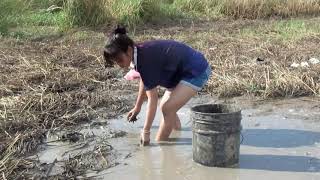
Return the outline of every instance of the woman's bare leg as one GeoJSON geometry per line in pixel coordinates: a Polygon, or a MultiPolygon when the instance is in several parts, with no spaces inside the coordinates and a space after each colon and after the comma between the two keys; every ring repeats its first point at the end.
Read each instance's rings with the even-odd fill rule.
{"type": "MultiPolygon", "coordinates": [[[[160,103],[160,109],[162,109],[163,104],[168,100],[172,92],[171,90],[167,90],[163,96],[160,103]]],[[[175,123],[173,125],[173,129],[179,131],[177,130],[181,130],[181,124],[179,116],[178,117],[177,112],[175,116],[175,121],[174,121],[175,123]]],[[[164,120],[163,114],[160,122],[160,126],[163,126],[164,120]]]]}
{"type": "Polygon", "coordinates": [[[161,101],[160,107],[163,114],[163,120],[160,125],[158,133],[156,137],[156,141],[167,141],[174,126],[175,126],[175,122],[177,121],[177,111],[191,99],[197,92],[193,89],[190,87],[183,84],[179,83],[174,90],[170,93],[164,95],[167,99],[167,101],[164,97],[161,101]]]}

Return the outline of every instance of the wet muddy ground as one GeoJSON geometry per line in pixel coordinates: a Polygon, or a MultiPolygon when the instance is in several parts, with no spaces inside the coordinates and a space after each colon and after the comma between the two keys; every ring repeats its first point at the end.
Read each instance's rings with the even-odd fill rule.
{"type": "MultiPolygon", "coordinates": [[[[79,174],[78,178],[110,179],[115,178],[136,180],[151,179],[214,179],[225,180],[258,178],[259,179],[288,179],[292,180],[305,179],[316,180],[320,178],[320,100],[316,98],[304,98],[266,101],[252,100],[240,98],[223,101],[207,96],[202,96],[193,99],[183,108],[178,112],[182,122],[182,131],[173,133],[170,142],[159,144],[152,140],[150,147],[139,147],[139,132],[143,125],[145,105],[140,115],[140,119],[135,124],[127,123],[123,116],[105,123],[102,118],[75,131],[81,133],[74,143],[70,143],[73,134],[63,132],[50,136],[49,141],[38,155],[40,162],[53,166],[48,175],[60,174],[67,171],[65,165],[58,163],[64,160],[77,160],[79,166],[74,166],[74,170],[78,168],[91,169],[79,174]],[[242,113],[243,139],[240,149],[240,162],[238,168],[212,168],[199,165],[192,161],[192,131],[189,115],[191,106],[198,104],[212,102],[236,104],[243,109],[242,113]],[[68,141],[54,141],[59,137],[69,137],[68,141]],[[77,154],[82,156],[77,158],[77,154]]],[[[161,115],[158,111],[151,133],[154,138],[157,131],[161,115]]]]}

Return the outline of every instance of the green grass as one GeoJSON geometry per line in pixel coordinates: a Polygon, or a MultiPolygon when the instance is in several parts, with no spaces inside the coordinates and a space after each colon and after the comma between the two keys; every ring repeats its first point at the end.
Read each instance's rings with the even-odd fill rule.
{"type": "Polygon", "coordinates": [[[62,12],[52,14],[44,11],[39,11],[41,12],[28,12],[23,15],[24,16],[19,16],[14,20],[14,24],[10,26],[6,26],[10,28],[9,30],[4,33],[4,35],[16,38],[23,39],[30,39],[42,37],[47,36],[52,36],[61,34],[63,32],[69,28],[67,23],[66,22],[66,18],[64,13],[62,12]]]}
{"type": "Polygon", "coordinates": [[[66,23],[66,16],[64,12],[50,13],[51,12],[41,11],[35,11],[37,12],[31,11],[22,18],[23,22],[23,24],[37,26],[63,26],[64,23],[66,23]]]}
{"type": "Polygon", "coordinates": [[[7,35],[7,36],[18,39],[25,40],[37,40],[39,41],[43,39],[49,39],[53,38],[54,39],[62,36],[64,32],[58,27],[48,26],[31,26],[27,27],[22,27],[14,29],[11,30],[7,35]]]}
{"type": "Polygon", "coordinates": [[[109,12],[108,13],[107,7],[106,0],[97,0],[93,1],[83,0],[71,0],[66,2],[64,5],[64,12],[66,15],[67,21],[70,26],[96,26],[105,23],[107,23],[107,21],[111,20],[109,12]]]}
{"type": "Polygon", "coordinates": [[[71,26],[88,26],[95,27],[104,24],[109,24],[118,22],[126,25],[130,27],[136,26],[138,24],[142,23],[159,22],[165,19],[172,19],[176,17],[180,17],[173,7],[169,3],[165,3],[161,1],[155,0],[119,0],[115,1],[111,0],[98,0],[94,1],[80,0],[75,0],[69,1],[65,4],[65,11],[67,19],[71,26]]]}
{"type": "Polygon", "coordinates": [[[66,18],[64,12],[52,13],[44,11],[49,5],[51,1],[39,1],[9,0],[1,0],[0,5],[0,35],[4,35],[19,38],[24,38],[38,35],[41,36],[45,34],[51,34],[57,30],[55,29],[60,29],[60,31],[66,29],[66,18]],[[51,30],[53,32],[47,32],[51,30]]]}
{"type": "Polygon", "coordinates": [[[209,19],[222,17],[223,15],[222,11],[223,5],[224,7],[223,1],[219,0],[201,0],[197,1],[191,0],[175,0],[173,4],[175,11],[178,11],[189,17],[195,17],[209,19]]]}
{"type": "Polygon", "coordinates": [[[289,20],[282,20],[264,24],[257,27],[250,27],[241,29],[239,34],[240,36],[255,37],[259,36],[260,37],[264,37],[265,39],[272,38],[273,38],[284,41],[297,41],[305,37],[308,37],[316,35],[320,35],[320,24],[317,23],[307,22],[305,20],[299,19],[293,19],[289,20]]]}
{"type": "Polygon", "coordinates": [[[16,14],[20,14],[23,13],[25,9],[24,7],[25,3],[23,1],[19,0],[1,0],[0,3],[0,35],[3,35],[8,34],[10,26],[11,27],[13,27],[17,25],[20,16],[16,14]]]}
{"type": "Polygon", "coordinates": [[[29,0],[30,2],[30,7],[33,9],[46,9],[52,5],[63,6],[63,2],[66,0],[29,0]]]}
{"type": "Polygon", "coordinates": [[[281,21],[279,22],[274,24],[272,28],[277,32],[277,36],[286,40],[291,40],[289,39],[298,40],[304,37],[313,35],[318,34],[319,36],[320,32],[320,24],[306,23],[305,21],[301,20],[291,20],[289,21],[281,21]]]}

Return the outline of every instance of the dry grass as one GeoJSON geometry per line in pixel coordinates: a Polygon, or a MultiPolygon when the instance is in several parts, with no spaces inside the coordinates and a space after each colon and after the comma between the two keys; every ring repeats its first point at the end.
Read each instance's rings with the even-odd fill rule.
{"type": "Polygon", "coordinates": [[[124,112],[128,109],[127,98],[122,96],[117,95],[118,90],[131,87],[124,83],[120,83],[116,76],[123,75],[116,69],[105,69],[103,61],[100,55],[100,48],[93,49],[69,42],[64,44],[54,43],[24,43],[12,41],[2,42],[0,52],[1,71],[0,75],[1,83],[0,92],[1,96],[0,103],[0,139],[1,143],[0,150],[0,165],[1,175],[9,179],[18,175],[17,172],[22,172],[35,165],[32,161],[25,159],[25,155],[36,152],[35,151],[45,138],[47,132],[66,128],[76,126],[82,123],[91,121],[92,119],[102,115],[95,112],[102,108],[106,113],[105,118],[109,118],[124,112]],[[77,48],[70,48],[72,46],[77,48]]]}
{"type": "Polygon", "coordinates": [[[320,12],[320,0],[226,0],[222,11],[224,14],[232,16],[236,18],[248,18],[253,19],[260,18],[264,18],[272,16],[291,17],[302,15],[318,15],[320,12]]]}
{"type": "Polygon", "coordinates": [[[203,16],[206,18],[211,17],[215,18],[221,16],[227,16],[235,18],[246,18],[253,19],[262,18],[266,18],[274,16],[283,17],[310,16],[309,15],[320,15],[320,0],[201,0],[197,1],[187,0],[175,0],[174,2],[177,9],[187,12],[192,11],[201,16],[203,16]]]}
{"type": "MultiPolygon", "coordinates": [[[[209,82],[208,91],[212,92],[221,96],[228,97],[244,95],[249,94],[265,98],[282,97],[292,97],[314,95],[320,95],[320,64],[307,67],[293,68],[289,66],[294,62],[299,63],[304,61],[308,62],[311,57],[319,57],[320,52],[317,46],[320,40],[310,39],[300,40],[296,42],[283,42],[274,40],[269,42],[257,37],[257,39],[237,38],[233,39],[228,44],[228,48],[217,45],[215,50],[210,51],[206,51],[207,57],[211,60],[211,64],[215,70],[213,77],[209,82]],[[265,62],[258,62],[256,58],[261,58],[265,62]]],[[[217,42],[222,44],[231,39],[218,36],[217,42]]]]}

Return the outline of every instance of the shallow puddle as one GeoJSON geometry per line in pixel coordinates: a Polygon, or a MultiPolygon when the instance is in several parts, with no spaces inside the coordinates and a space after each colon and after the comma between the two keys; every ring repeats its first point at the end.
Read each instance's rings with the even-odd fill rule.
{"type": "MultiPolygon", "coordinates": [[[[140,180],[191,179],[208,180],[206,179],[229,180],[240,179],[244,180],[256,178],[259,179],[291,179],[289,180],[302,179],[316,180],[320,179],[320,109],[318,100],[305,98],[264,102],[254,102],[239,100],[235,102],[243,108],[242,129],[243,141],[240,150],[240,161],[239,168],[215,168],[202,166],[192,161],[192,131],[189,116],[190,110],[190,106],[201,103],[202,100],[208,102],[207,98],[201,99],[194,99],[185,107],[178,112],[183,126],[182,131],[173,133],[171,137],[173,141],[160,145],[154,142],[148,147],[142,147],[128,158],[123,160],[120,165],[109,169],[98,174],[94,173],[87,175],[90,176],[105,179],[119,178],[121,179],[140,180]]],[[[138,143],[139,137],[139,132],[143,124],[143,119],[138,120],[136,124],[129,124],[124,119],[112,121],[111,127],[120,130],[126,131],[135,136],[125,138],[125,142],[120,147],[138,143]]],[[[152,131],[153,138],[157,131],[161,115],[158,111],[152,131]]],[[[139,117],[143,117],[144,113],[143,111],[139,117]]]]}
{"type": "MultiPolygon", "coordinates": [[[[115,132],[120,132],[120,137],[109,137],[108,141],[116,151],[113,161],[114,165],[105,170],[88,172],[86,176],[90,178],[106,179],[155,180],[165,180],[169,179],[182,180],[194,179],[205,180],[209,179],[226,180],[268,179],[309,180],[320,180],[320,99],[304,98],[284,100],[262,101],[253,101],[242,99],[234,100],[232,103],[239,105],[242,109],[242,129],[243,140],[240,149],[240,162],[238,168],[224,168],[204,167],[192,161],[192,132],[190,118],[190,107],[197,104],[215,102],[211,97],[208,101],[208,95],[201,98],[195,98],[183,108],[178,113],[182,123],[182,131],[177,131],[173,132],[170,142],[158,144],[154,141],[147,147],[139,147],[139,133],[144,123],[143,119],[145,111],[145,105],[144,105],[138,121],[134,124],[126,122],[123,116],[118,119],[111,120],[107,130],[103,126],[82,128],[82,134],[94,134],[98,137],[102,137],[104,132],[111,129],[115,132]]],[[[66,156],[66,150],[61,146],[60,146],[40,152],[39,156],[42,161],[52,162],[56,158],[62,158],[66,156]]],[[[157,111],[157,115],[151,132],[153,140],[158,128],[161,113],[157,111]]],[[[89,142],[88,146],[93,146],[89,142]]],[[[68,151],[71,145],[68,145],[68,151]]]]}

